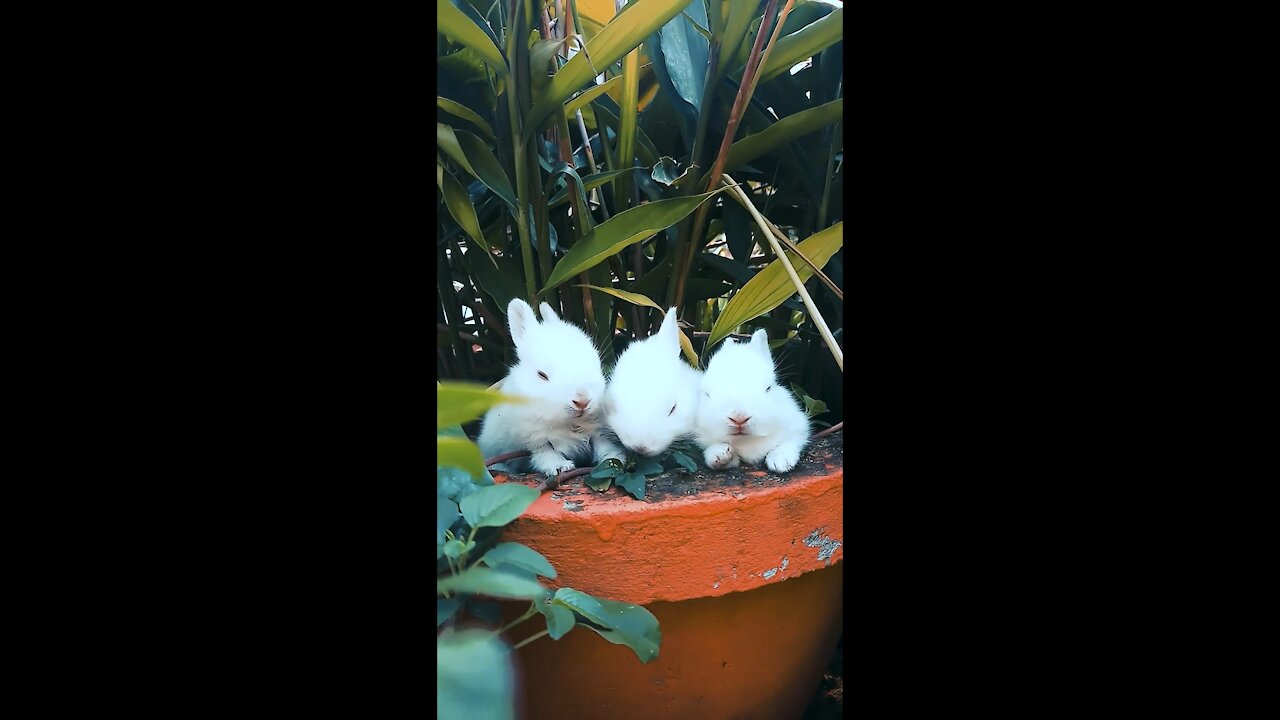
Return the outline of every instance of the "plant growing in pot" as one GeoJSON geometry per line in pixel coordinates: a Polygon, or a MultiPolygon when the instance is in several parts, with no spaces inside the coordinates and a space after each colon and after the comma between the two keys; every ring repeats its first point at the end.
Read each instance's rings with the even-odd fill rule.
{"type": "Polygon", "coordinates": [[[656,618],[643,607],[600,598],[566,587],[550,591],[537,578],[556,579],[556,571],[543,555],[521,543],[500,541],[502,529],[519,516],[540,496],[537,490],[515,484],[496,484],[482,463],[478,447],[464,436],[460,424],[476,418],[493,404],[520,400],[462,382],[437,385],[437,706],[440,717],[514,717],[515,673],[508,654],[546,635],[557,641],[578,626],[589,628],[610,642],[630,647],[643,664],[657,657],[662,638],[656,618]],[[540,614],[545,619],[546,629],[513,645],[502,639],[503,633],[540,614]],[[528,611],[498,629],[500,610],[492,598],[530,601],[528,611]]]}

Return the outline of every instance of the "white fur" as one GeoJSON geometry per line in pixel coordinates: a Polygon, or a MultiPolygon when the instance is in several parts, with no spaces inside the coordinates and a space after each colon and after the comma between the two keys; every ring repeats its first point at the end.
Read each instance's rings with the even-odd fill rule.
{"type": "Polygon", "coordinates": [[[618,359],[609,381],[604,404],[607,425],[627,449],[641,454],[653,456],[662,453],[676,440],[693,432],[701,375],[682,358],[675,308],[670,308],[657,334],[629,345],[618,359]]]}
{"type": "Polygon", "coordinates": [[[696,441],[704,448],[704,459],[709,468],[736,467],[740,462],[755,463],[762,461],[773,472],[785,472],[794,468],[810,434],[809,421],[795,397],[777,382],[775,369],[764,330],[757,330],[749,342],[726,341],[711,359],[703,376],[695,426],[696,441]],[[748,419],[742,426],[744,434],[733,434],[736,427],[731,418],[748,419]]]}
{"type": "Polygon", "coordinates": [[[501,393],[528,398],[528,403],[496,405],[487,412],[477,441],[485,458],[521,449],[530,450],[531,458],[506,462],[508,471],[519,472],[531,466],[533,470],[551,476],[574,468],[577,460],[593,454],[595,460],[618,456],[617,448],[599,435],[603,417],[601,406],[605,385],[598,352],[589,337],[579,328],[560,319],[546,302],[539,305],[544,322],[538,323],[531,307],[522,300],[514,299],[508,304],[508,321],[518,360],[501,383],[501,393]],[[586,409],[580,410],[573,405],[575,400],[586,402],[586,409]]]}

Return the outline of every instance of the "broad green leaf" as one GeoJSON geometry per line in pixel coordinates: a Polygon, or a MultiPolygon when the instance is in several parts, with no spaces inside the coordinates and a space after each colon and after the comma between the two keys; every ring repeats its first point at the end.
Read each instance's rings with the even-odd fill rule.
{"type": "Polygon", "coordinates": [[[652,179],[666,186],[682,186],[687,180],[696,179],[697,173],[690,173],[694,166],[688,166],[681,170],[679,164],[672,158],[664,156],[653,167],[651,171],[652,179]]]}
{"type": "Polygon", "coordinates": [[[645,497],[646,484],[644,475],[638,472],[630,472],[622,474],[615,478],[615,482],[637,500],[643,500],[645,497]]]}
{"type": "Polygon", "coordinates": [[[445,426],[463,423],[480,417],[494,405],[506,403],[518,404],[526,401],[523,397],[508,395],[489,390],[484,385],[462,382],[445,382],[437,384],[437,430],[445,426]]]}
{"type": "Polygon", "coordinates": [[[470,122],[483,132],[492,141],[496,142],[496,135],[491,126],[479,115],[465,106],[451,99],[437,96],[437,102],[438,108],[459,118],[470,122]]]}
{"type": "Polygon", "coordinates": [[[756,0],[709,0],[710,13],[709,18],[713,35],[721,39],[720,62],[716,77],[722,77],[734,68],[731,59],[737,56],[753,20],[759,17],[755,14],[760,12],[760,3],[756,0]]]}
{"type": "Polygon", "coordinates": [[[622,469],[622,464],[617,458],[607,458],[594,467],[589,476],[593,478],[614,478],[622,469]]]}
{"type": "Polygon", "coordinates": [[[639,473],[646,476],[651,475],[660,474],[663,470],[661,462],[655,458],[651,457],[642,457],[637,460],[636,465],[635,472],[639,473]]]}
{"type": "Polygon", "coordinates": [[[539,496],[538,490],[514,483],[504,483],[485,487],[461,500],[460,507],[465,519],[473,528],[505,526],[525,511],[539,496]]]}
{"type": "Polygon", "coordinates": [[[455,539],[444,542],[444,555],[451,558],[456,559],[469,552],[474,549],[476,545],[476,541],[466,541],[455,539]]]}
{"type": "Polygon", "coordinates": [[[505,173],[490,149],[480,138],[468,132],[455,129],[442,123],[437,123],[437,147],[458,163],[470,174],[488,187],[513,209],[516,208],[515,193],[505,173]]]}
{"type": "Polygon", "coordinates": [[[545,608],[545,614],[550,637],[554,640],[558,640],[570,631],[577,622],[574,613],[565,606],[557,604],[547,604],[545,608]]]}
{"type": "MultiPolygon", "coordinates": [[[[717,342],[730,334],[739,326],[774,309],[797,292],[780,259],[775,259],[740,289],[725,307],[712,329],[705,348],[712,348],[717,342]]],[[[843,240],[843,223],[840,222],[811,236],[797,245],[798,250],[820,268],[841,248],[843,240]]],[[[813,275],[813,270],[790,250],[786,250],[797,275],[802,283],[813,275]]]]}
{"type": "Polygon", "coordinates": [[[571,99],[565,106],[565,111],[568,116],[573,117],[577,111],[583,109],[591,101],[603,93],[611,91],[620,85],[623,79],[621,75],[617,75],[603,83],[592,87],[571,99]]]}
{"type": "Polygon", "coordinates": [[[454,218],[475,244],[479,246],[485,255],[490,255],[489,247],[480,228],[478,219],[474,208],[465,189],[461,185],[457,179],[442,166],[437,164],[437,181],[445,200],[445,204],[450,214],[454,218]]]}
{"type": "Polygon", "coordinates": [[[478,447],[473,441],[462,438],[441,437],[437,436],[437,464],[442,465],[451,465],[462,469],[474,477],[484,472],[484,460],[478,447]]]}
{"type": "Polygon", "coordinates": [[[680,221],[708,199],[726,187],[721,187],[711,192],[693,196],[653,202],[624,211],[596,227],[575,244],[555,266],[545,286],[540,293],[544,295],[550,290],[569,279],[617,254],[624,248],[646,239],[680,221]]]}
{"type": "Polygon", "coordinates": [[[760,82],[764,82],[778,75],[787,72],[795,65],[843,39],[843,6],[796,32],[779,38],[759,72],[760,82]]]}
{"type": "Polygon", "coordinates": [[[796,139],[818,131],[842,119],[843,109],[843,98],[835,100],[781,119],[766,130],[739,140],[732,145],[724,168],[731,171],[761,156],[780,149],[785,149],[786,144],[796,139]]]}
{"type": "Polygon", "coordinates": [[[553,597],[552,604],[565,606],[604,630],[591,628],[612,643],[626,645],[632,649],[644,664],[658,657],[661,642],[661,631],[656,617],[645,608],[631,604],[597,598],[572,588],[559,588],[553,597]]]}
{"type": "Polygon", "coordinates": [[[481,561],[490,566],[495,568],[501,565],[509,565],[526,569],[536,574],[552,579],[556,578],[556,571],[549,561],[540,553],[522,544],[514,542],[505,542],[495,546],[486,553],[481,561]]]}
{"type": "Polygon", "coordinates": [[[445,531],[449,529],[458,518],[460,513],[457,503],[446,497],[437,497],[437,544],[445,542],[445,531]]]}
{"type": "Polygon", "coordinates": [[[678,451],[672,451],[671,456],[675,461],[687,470],[691,472],[696,471],[697,467],[696,462],[685,453],[678,451]]]}
{"type": "Polygon", "coordinates": [[[515,716],[515,671],[508,647],[489,630],[470,629],[459,632],[446,632],[437,637],[437,707],[436,716],[440,718],[454,718],[470,720],[513,720],[515,716]]]}
{"type": "Polygon", "coordinates": [[[475,51],[494,69],[504,75],[510,74],[502,53],[491,37],[461,10],[448,0],[441,0],[437,5],[437,31],[455,41],[475,51]]]}
{"type": "Polygon", "coordinates": [[[437,597],[437,628],[441,625],[458,610],[461,605],[460,601],[455,598],[447,598],[437,597]]]}
{"type": "Polygon", "coordinates": [[[474,566],[456,575],[437,579],[437,594],[449,593],[471,593],[495,597],[517,599],[531,599],[541,596],[545,590],[538,582],[511,573],[480,566],[474,566]]]}
{"type": "Polygon", "coordinates": [[[584,484],[598,492],[605,492],[611,487],[614,481],[613,476],[603,477],[588,476],[583,478],[584,484]]]}
{"type": "Polygon", "coordinates": [[[531,137],[542,120],[567,98],[610,65],[620,59],[688,6],[691,0],[635,0],[618,13],[593,37],[587,42],[585,51],[575,54],[555,75],[548,86],[535,100],[535,104],[524,125],[526,137],[531,137]]]}
{"type": "Polygon", "coordinates": [[[685,138],[692,139],[701,107],[709,57],[709,40],[697,31],[708,24],[704,2],[690,2],[679,16],[673,18],[660,28],[646,41],[645,46],[652,56],[654,73],[681,121],[685,138]]]}

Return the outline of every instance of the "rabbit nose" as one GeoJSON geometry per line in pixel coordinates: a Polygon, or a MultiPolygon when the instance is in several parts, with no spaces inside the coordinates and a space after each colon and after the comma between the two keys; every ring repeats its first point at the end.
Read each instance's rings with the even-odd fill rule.
{"type": "Polygon", "coordinates": [[[634,447],[636,452],[643,455],[647,455],[649,451],[648,447],[643,445],[634,447]]]}
{"type": "Polygon", "coordinates": [[[740,414],[736,415],[731,415],[729,418],[730,422],[736,425],[740,426],[744,425],[751,419],[750,416],[744,416],[740,414]]]}
{"type": "Polygon", "coordinates": [[[584,400],[576,399],[573,402],[574,407],[580,410],[584,410],[588,407],[588,402],[584,400]]]}

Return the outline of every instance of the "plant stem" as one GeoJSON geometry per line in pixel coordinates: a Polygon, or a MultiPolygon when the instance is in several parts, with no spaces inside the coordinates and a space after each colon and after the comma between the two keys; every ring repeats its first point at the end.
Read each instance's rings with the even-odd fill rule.
{"type": "Polygon", "coordinates": [[[536,603],[531,603],[530,607],[523,615],[497,630],[493,634],[495,637],[524,621],[534,616],[537,612],[536,603]]]}
{"type": "MultiPolygon", "coordinates": [[[[799,293],[812,321],[830,350],[838,365],[843,373],[843,354],[835,340],[823,317],[799,278],[786,253],[772,233],[767,230],[762,217],[738,186],[734,185],[729,192],[739,193],[745,202],[745,206],[762,228],[775,254],[782,263],[785,270],[799,293]]],[[[733,184],[732,178],[726,175],[722,180],[726,185],[733,184]]]]}
{"type": "MultiPolygon", "coordinates": [[[[822,197],[819,208],[817,225],[817,229],[825,229],[828,216],[828,208],[834,170],[834,164],[842,129],[841,122],[837,121],[832,128],[832,137],[825,177],[822,197]]],[[[835,95],[837,99],[841,96],[843,77],[840,78],[835,95]]]]}
{"type": "Polygon", "coordinates": [[[513,646],[513,651],[518,649],[532,642],[533,641],[549,634],[550,630],[546,629],[528,638],[513,646]]]}
{"type": "Polygon", "coordinates": [[[512,0],[512,9],[508,16],[512,25],[507,32],[507,55],[513,66],[508,82],[506,95],[512,140],[517,190],[517,230],[519,234],[527,299],[530,304],[536,306],[537,297],[534,273],[532,242],[529,236],[529,223],[526,209],[529,205],[527,174],[525,163],[527,156],[525,147],[521,142],[522,127],[517,85],[517,79],[528,74],[521,72],[520,58],[525,57],[527,62],[527,48],[522,52],[516,52],[520,44],[516,40],[522,36],[521,28],[524,24],[519,11],[520,0],[512,0]]]}
{"type": "Polygon", "coordinates": [[[485,460],[485,466],[487,467],[507,460],[531,455],[530,451],[526,450],[518,450],[497,455],[489,459],[485,460]]]}
{"type": "Polygon", "coordinates": [[[813,435],[811,439],[815,439],[827,436],[839,431],[843,429],[843,421],[820,432],[813,435]]]}

